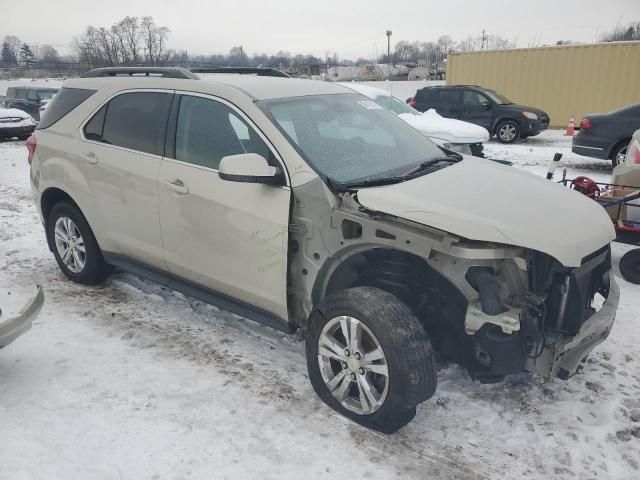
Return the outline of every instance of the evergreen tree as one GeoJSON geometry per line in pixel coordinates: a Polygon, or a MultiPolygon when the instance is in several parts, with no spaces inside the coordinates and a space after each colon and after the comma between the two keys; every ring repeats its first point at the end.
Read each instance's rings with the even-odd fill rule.
{"type": "Polygon", "coordinates": [[[2,60],[5,65],[14,65],[17,63],[17,59],[13,51],[10,46],[7,42],[3,42],[2,50],[1,54],[2,60]]]}
{"type": "Polygon", "coordinates": [[[35,57],[28,44],[27,45],[26,43],[21,46],[20,51],[20,57],[21,63],[28,65],[35,63],[35,57]]]}

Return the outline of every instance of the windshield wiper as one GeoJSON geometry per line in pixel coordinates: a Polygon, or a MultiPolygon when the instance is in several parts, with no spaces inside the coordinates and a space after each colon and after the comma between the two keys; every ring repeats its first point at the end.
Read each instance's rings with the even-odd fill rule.
{"type": "Polygon", "coordinates": [[[361,181],[349,183],[344,185],[349,188],[357,188],[379,186],[402,182],[408,179],[404,176],[392,176],[367,179],[361,181]]]}
{"type": "Polygon", "coordinates": [[[463,159],[460,157],[447,156],[443,157],[438,157],[423,162],[419,165],[403,174],[402,177],[408,177],[414,175],[419,172],[426,170],[440,163],[457,163],[463,159]]]}

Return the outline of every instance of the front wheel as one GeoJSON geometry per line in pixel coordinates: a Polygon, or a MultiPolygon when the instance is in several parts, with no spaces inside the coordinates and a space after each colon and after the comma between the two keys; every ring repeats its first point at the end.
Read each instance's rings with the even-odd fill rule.
{"type": "Polygon", "coordinates": [[[437,388],[432,348],[425,330],[407,306],[390,293],[373,287],[359,287],[341,291],[329,296],[315,309],[310,318],[306,343],[306,352],[309,377],[315,391],[326,404],[341,414],[366,427],[386,433],[392,433],[408,423],[415,415],[417,404],[431,397],[437,388]]]}
{"type": "Polygon", "coordinates": [[[520,126],[516,121],[512,120],[504,120],[497,125],[496,130],[496,135],[498,140],[502,143],[509,144],[514,142],[520,138],[521,134],[520,126]]]}
{"type": "Polygon", "coordinates": [[[624,279],[631,283],[640,284],[640,249],[634,249],[624,254],[620,261],[619,268],[624,279]]]}

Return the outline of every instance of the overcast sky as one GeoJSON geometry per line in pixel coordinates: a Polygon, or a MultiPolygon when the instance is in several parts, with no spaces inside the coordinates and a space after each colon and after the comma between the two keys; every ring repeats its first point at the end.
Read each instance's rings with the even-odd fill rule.
{"type": "Polygon", "coordinates": [[[323,57],[326,51],[337,53],[340,58],[371,57],[386,51],[385,29],[393,30],[392,43],[401,40],[434,40],[445,33],[457,40],[481,34],[484,28],[488,34],[500,34],[516,42],[519,47],[554,43],[558,40],[593,41],[603,32],[622,24],[640,20],[640,0],[486,0],[482,1],[470,0],[279,0],[202,1],[184,0],[38,0],[0,0],[0,35],[13,34],[28,43],[55,45],[62,53],[67,53],[72,37],[81,33],[87,25],[108,26],[125,16],[153,16],[157,23],[171,28],[169,40],[170,48],[187,50],[191,53],[227,53],[232,46],[243,45],[247,54],[272,53],[283,50],[293,53],[310,53],[323,57]]]}

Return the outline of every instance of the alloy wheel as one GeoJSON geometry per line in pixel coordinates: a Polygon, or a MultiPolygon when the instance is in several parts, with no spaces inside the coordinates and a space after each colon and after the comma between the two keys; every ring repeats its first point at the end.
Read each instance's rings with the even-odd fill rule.
{"type": "Polygon", "coordinates": [[[350,316],[338,316],[328,321],[320,333],[318,349],[318,360],[323,381],[330,392],[345,408],[359,415],[366,415],[374,413],[384,404],[389,389],[389,370],[384,352],[380,343],[374,334],[364,323],[350,316]]]}
{"type": "Polygon", "coordinates": [[[499,133],[500,138],[505,141],[509,142],[515,139],[517,134],[517,129],[513,124],[507,123],[500,128],[499,133]]]}
{"type": "Polygon", "coordinates": [[[86,251],[84,241],[77,226],[71,218],[63,216],[57,219],[54,230],[55,243],[58,255],[66,267],[73,273],[81,273],[84,269],[86,258],[86,251]]]}

